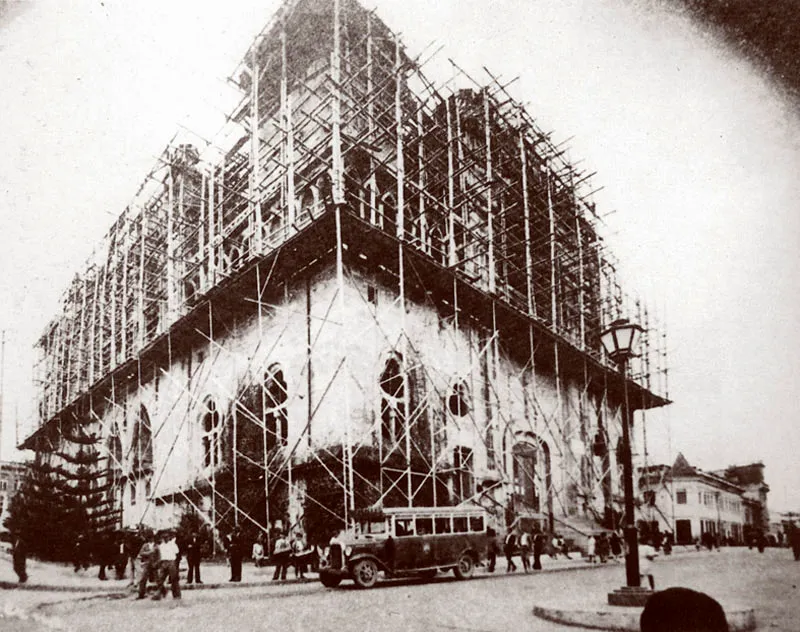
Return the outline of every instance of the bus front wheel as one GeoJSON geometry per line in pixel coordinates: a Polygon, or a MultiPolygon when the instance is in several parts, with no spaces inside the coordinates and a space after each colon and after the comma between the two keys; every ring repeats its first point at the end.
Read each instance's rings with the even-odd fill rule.
{"type": "Polygon", "coordinates": [[[368,559],[364,559],[356,563],[352,573],[355,584],[361,588],[370,588],[374,586],[377,581],[379,571],[376,563],[372,560],[368,559]]]}
{"type": "Polygon", "coordinates": [[[319,579],[324,586],[330,588],[335,588],[340,584],[341,580],[341,576],[326,572],[322,570],[319,575],[319,579]]]}

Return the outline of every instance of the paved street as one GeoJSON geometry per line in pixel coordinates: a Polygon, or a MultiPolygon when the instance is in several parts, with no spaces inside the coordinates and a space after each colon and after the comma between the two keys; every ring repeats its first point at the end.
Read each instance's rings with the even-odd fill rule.
{"type": "MultiPolygon", "coordinates": [[[[230,630],[264,630],[266,624],[280,630],[452,630],[479,631],[502,630],[559,631],[575,630],[533,618],[531,610],[534,603],[548,601],[583,603],[603,600],[606,591],[624,582],[624,569],[620,564],[580,570],[567,570],[536,575],[502,574],[465,582],[455,581],[449,573],[433,582],[393,582],[365,592],[346,585],[331,591],[316,583],[260,586],[186,591],[181,602],[123,599],[108,597],[86,599],[86,594],[71,597],[84,599],[39,609],[57,629],[125,632],[146,629],[182,629],[196,627],[205,631],[230,630]]],[[[731,549],[716,553],[688,554],[655,564],[657,586],[684,585],[707,591],[724,603],[755,606],[760,631],[795,632],[800,620],[800,600],[797,587],[800,582],[800,563],[794,562],[788,549],[769,550],[763,555],[744,549],[731,549]]],[[[6,620],[2,629],[17,632],[48,629],[39,621],[6,620]]],[[[4,592],[48,602],[50,594],[21,591],[4,592]]],[[[62,593],[51,597],[62,600],[71,596],[62,593]]]]}

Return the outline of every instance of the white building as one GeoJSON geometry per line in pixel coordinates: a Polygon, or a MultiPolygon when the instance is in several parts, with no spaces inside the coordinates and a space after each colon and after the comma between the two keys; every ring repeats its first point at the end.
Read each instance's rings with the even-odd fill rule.
{"type": "Polygon", "coordinates": [[[666,406],[661,334],[641,303],[628,303],[604,247],[593,201],[582,197],[572,168],[523,109],[494,86],[429,95],[428,85],[389,28],[355,1],[287,1],[237,68],[243,99],[214,148],[181,143],[168,149],[136,198],[108,233],[96,256],[68,289],[62,309],[39,341],[39,427],[25,442],[54,473],[93,467],[93,488],[71,490],[92,500],[94,525],[174,525],[185,512],[197,512],[213,528],[269,531],[278,523],[300,526],[311,539],[346,524],[353,511],[374,506],[481,503],[501,520],[520,516],[551,529],[615,526],[621,509],[619,451],[624,378],[601,350],[600,332],[623,314],[648,325],[627,380],[633,409],[666,406]]]}
{"type": "Polygon", "coordinates": [[[663,465],[651,466],[642,472],[640,480],[643,502],[639,508],[640,530],[657,529],[662,532],[673,532],[677,543],[687,544],[709,532],[736,544],[744,543],[750,529],[758,522],[757,516],[761,514],[761,505],[751,498],[746,487],[736,483],[719,473],[706,472],[690,465],[680,453],[671,467],[663,465]]]}

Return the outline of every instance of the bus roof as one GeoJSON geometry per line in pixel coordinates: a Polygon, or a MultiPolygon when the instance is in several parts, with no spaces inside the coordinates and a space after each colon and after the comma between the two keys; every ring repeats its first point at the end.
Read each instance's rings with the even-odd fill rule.
{"type": "Polygon", "coordinates": [[[384,514],[388,516],[401,514],[406,515],[448,514],[471,515],[485,515],[485,508],[473,506],[453,506],[449,507],[443,506],[438,507],[389,507],[382,510],[384,514]]]}

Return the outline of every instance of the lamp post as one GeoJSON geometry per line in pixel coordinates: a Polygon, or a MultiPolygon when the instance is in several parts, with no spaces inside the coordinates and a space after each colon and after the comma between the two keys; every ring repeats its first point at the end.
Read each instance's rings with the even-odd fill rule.
{"type": "Polygon", "coordinates": [[[618,319],[610,324],[601,334],[601,341],[610,359],[617,363],[623,378],[624,403],[622,423],[622,451],[625,512],[625,520],[624,535],[626,547],[626,588],[608,595],[610,605],[639,605],[639,601],[649,595],[649,591],[643,591],[640,587],[637,529],[635,525],[632,456],[630,435],[631,415],[628,396],[627,375],[628,360],[633,356],[643,329],[638,325],[630,322],[626,319],[618,319]]]}

